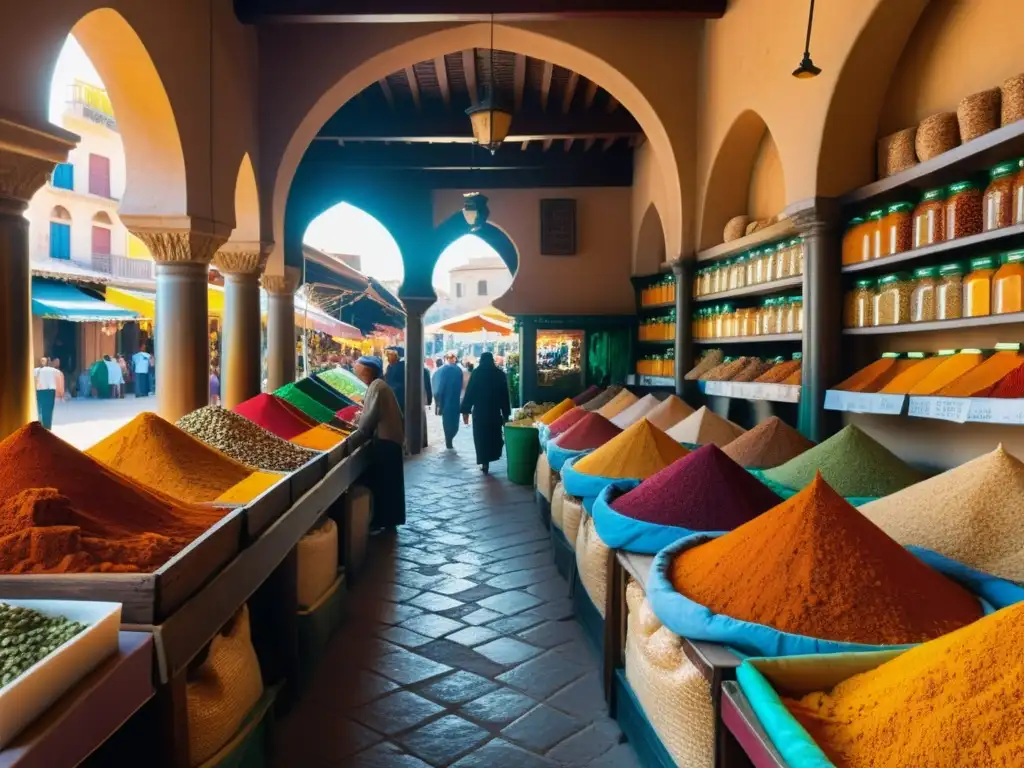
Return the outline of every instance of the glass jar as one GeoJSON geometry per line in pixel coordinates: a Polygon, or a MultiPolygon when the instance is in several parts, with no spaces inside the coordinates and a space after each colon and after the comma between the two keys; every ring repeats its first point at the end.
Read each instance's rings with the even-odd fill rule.
{"type": "Polygon", "coordinates": [[[1013,194],[1013,224],[1024,224],[1024,157],[1018,163],[1018,171],[1014,177],[1013,194]]]}
{"type": "Polygon", "coordinates": [[[900,202],[889,205],[886,215],[882,221],[883,255],[887,256],[906,252],[913,247],[913,212],[914,206],[908,202],[900,202]]]}
{"type": "Polygon", "coordinates": [[[712,275],[714,268],[704,268],[701,280],[701,295],[706,296],[712,292],[712,275]]]}
{"type": "Polygon", "coordinates": [[[789,271],[791,276],[798,276],[803,274],[805,253],[805,243],[803,238],[795,238],[790,243],[790,267],[789,271]]]}
{"type": "Polygon", "coordinates": [[[911,295],[911,322],[923,322],[934,321],[937,315],[936,308],[936,302],[938,267],[923,267],[914,271],[914,284],[911,295]]]}
{"type": "Polygon", "coordinates": [[[926,191],[913,212],[913,248],[918,248],[944,241],[945,225],[944,209],[945,205],[945,190],[940,188],[926,191]]]}
{"type": "Polygon", "coordinates": [[[978,186],[968,180],[949,185],[945,205],[945,231],[946,241],[980,233],[983,228],[983,206],[982,193],[978,186]]]}
{"type": "Polygon", "coordinates": [[[991,169],[989,183],[985,190],[983,199],[984,211],[983,230],[989,231],[1008,226],[1013,222],[1013,201],[1014,177],[1017,170],[1018,162],[1007,162],[998,165],[991,169]]]}
{"type": "Polygon", "coordinates": [[[1024,311],[1024,297],[1021,292],[1024,287],[1024,250],[1017,250],[1002,254],[1000,267],[993,277],[992,286],[993,302],[992,313],[997,314],[1014,313],[1024,311]]]}
{"type": "Polygon", "coordinates": [[[964,269],[962,265],[958,263],[944,265],[939,268],[939,278],[936,291],[936,320],[957,319],[962,318],[962,303],[963,299],[962,284],[964,269]]]}
{"type": "Polygon", "coordinates": [[[841,249],[841,261],[843,265],[855,264],[863,260],[860,255],[862,255],[860,238],[862,234],[864,222],[864,217],[856,217],[851,219],[844,234],[841,249]]]}
{"type": "Polygon", "coordinates": [[[870,251],[867,260],[879,258],[882,254],[882,223],[885,213],[881,208],[870,212],[864,226],[865,235],[869,238],[870,251]]]}
{"type": "Polygon", "coordinates": [[[736,322],[735,335],[741,337],[753,336],[752,324],[753,320],[753,310],[750,308],[741,308],[736,311],[736,322]]]}
{"type": "Polygon", "coordinates": [[[781,302],[780,333],[793,333],[795,328],[794,304],[792,298],[784,298],[780,300],[781,302]]]}
{"type": "Polygon", "coordinates": [[[878,283],[878,290],[874,300],[874,308],[873,325],[878,326],[895,325],[907,323],[910,318],[910,311],[912,284],[908,276],[904,272],[883,276],[878,283]]]}
{"type": "Polygon", "coordinates": [[[766,299],[762,305],[762,314],[761,327],[762,335],[769,335],[779,333],[778,328],[775,311],[776,299],[766,299]]]}
{"type": "Polygon", "coordinates": [[[991,283],[996,270],[995,257],[981,257],[970,261],[970,271],[963,280],[963,317],[969,317],[986,316],[991,314],[991,283]]]}
{"type": "Polygon", "coordinates": [[[765,266],[763,249],[754,249],[748,255],[753,271],[751,284],[760,284],[765,282],[764,266],[765,266]]]}
{"type": "Polygon", "coordinates": [[[793,313],[794,323],[793,332],[802,332],[803,328],[803,300],[802,296],[791,297],[791,302],[793,306],[793,313]]]}
{"type": "Polygon", "coordinates": [[[872,324],[871,319],[873,312],[874,280],[869,279],[857,280],[854,289],[847,292],[844,297],[843,318],[843,324],[845,328],[857,328],[872,324]]]}
{"type": "Polygon", "coordinates": [[[777,279],[776,274],[778,253],[775,245],[769,245],[761,249],[762,258],[764,263],[765,282],[770,282],[777,279]]]}
{"type": "Polygon", "coordinates": [[[784,241],[777,244],[775,271],[775,280],[783,279],[792,275],[792,257],[790,241],[784,241]]]}

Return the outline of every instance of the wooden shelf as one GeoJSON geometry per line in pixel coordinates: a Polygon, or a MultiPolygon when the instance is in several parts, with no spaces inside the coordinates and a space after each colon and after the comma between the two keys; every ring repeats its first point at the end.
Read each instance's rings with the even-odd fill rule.
{"type": "Polygon", "coordinates": [[[638,339],[638,344],[661,346],[671,346],[675,344],[674,340],[644,340],[638,339]]]}
{"type": "Polygon", "coordinates": [[[996,251],[1012,250],[1024,246],[1024,224],[1020,224],[916,249],[899,254],[841,267],[843,273],[862,273],[901,270],[910,266],[926,266],[933,263],[965,260],[976,255],[986,255],[996,251]]]}
{"type": "Polygon", "coordinates": [[[804,276],[800,275],[737,289],[696,297],[693,301],[700,303],[750,296],[770,295],[783,292],[793,288],[802,288],[804,276]]]}
{"type": "Polygon", "coordinates": [[[802,342],[802,333],[786,333],[784,334],[777,334],[754,336],[697,339],[694,343],[701,346],[735,344],[765,343],[798,342],[802,342]]]}
{"type": "Polygon", "coordinates": [[[741,238],[706,249],[697,253],[697,262],[704,262],[717,260],[739,254],[756,247],[797,235],[797,230],[791,219],[787,218],[766,228],[741,238]]]}
{"type": "Polygon", "coordinates": [[[1014,160],[1024,155],[1024,121],[1018,121],[977,138],[927,161],[906,170],[852,191],[839,199],[843,206],[861,205],[865,207],[904,198],[907,189],[923,190],[941,187],[986,171],[999,163],[1014,160]]]}
{"type": "Polygon", "coordinates": [[[675,381],[673,377],[654,376],[637,374],[631,374],[627,376],[627,384],[631,386],[652,387],[674,387],[675,381]]]}
{"type": "Polygon", "coordinates": [[[675,307],[675,301],[670,301],[656,304],[646,305],[639,305],[639,312],[642,313],[673,308],[675,307]]]}
{"type": "Polygon", "coordinates": [[[843,330],[843,335],[887,335],[907,333],[915,333],[935,331],[949,331],[990,326],[1008,325],[1024,323],[1024,312],[995,315],[990,315],[950,320],[858,328],[847,328],[843,330]]]}

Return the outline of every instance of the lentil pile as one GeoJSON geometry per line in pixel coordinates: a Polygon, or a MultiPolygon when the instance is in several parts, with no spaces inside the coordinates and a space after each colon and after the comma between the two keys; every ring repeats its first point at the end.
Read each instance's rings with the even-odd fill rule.
{"type": "Polygon", "coordinates": [[[765,469],[777,467],[789,461],[816,445],[776,416],[772,416],[749,431],[741,435],[724,447],[724,454],[741,466],[750,469],[765,469]]]}
{"type": "Polygon", "coordinates": [[[638,520],[700,531],[719,531],[732,530],[780,503],[781,499],[727,456],[715,445],[709,443],[648,478],[634,489],[617,498],[611,505],[616,512],[638,520]]]}
{"type": "Polygon", "coordinates": [[[674,394],[669,396],[648,413],[645,418],[658,428],[666,431],[693,413],[694,409],[674,394]]]}
{"type": "Polygon", "coordinates": [[[291,444],[241,416],[218,406],[206,406],[183,416],[177,421],[177,426],[207,444],[225,453],[237,461],[268,471],[289,472],[297,470],[316,456],[316,452],[291,444]]]}
{"type": "Polygon", "coordinates": [[[140,484],[152,487],[176,499],[191,503],[210,502],[256,473],[246,486],[254,495],[242,503],[249,501],[277,482],[279,477],[256,471],[209,446],[153,413],[146,412],[139,415],[123,427],[85,452],[90,456],[140,484]]]}
{"type": "Polygon", "coordinates": [[[957,631],[907,651],[872,670],[850,677],[828,692],[810,693],[799,700],[783,699],[785,705],[835,765],[845,768],[874,768],[878,766],[927,766],[931,768],[960,768],[964,766],[1024,766],[1024,721],[1020,710],[1024,688],[1024,602],[999,611],[957,631]]]}
{"type": "Polygon", "coordinates": [[[589,413],[575,425],[571,427],[553,441],[555,445],[566,450],[582,451],[595,449],[620,434],[623,431],[598,413],[589,413]]]}
{"type": "Polygon", "coordinates": [[[270,394],[262,393],[237,405],[231,410],[279,437],[288,440],[316,426],[317,422],[309,417],[289,402],[270,394]]]}
{"type": "Polygon", "coordinates": [[[646,416],[650,412],[659,405],[659,400],[652,394],[647,394],[615,416],[611,420],[613,424],[622,428],[630,426],[646,416]]]}
{"type": "Polygon", "coordinates": [[[959,585],[925,565],[847,503],[819,474],[802,492],[733,531],[680,553],[671,565],[671,582],[677,591],[716,613],[813,638],[878,645],[911,644],[933,639],[977,620],[983,612],[977,599],[959,585]]]}
{"type": "Polygon", "coordinates": [[[49,616],[33,609],[15,606],[0,602],[0,688],[10,684],[28,669],[68,641],[86,629],[85,625],[62,616],[49,616]]]}
{"type": "Polygon", "coordinates": [[[288,383],[274,392],[273,394],[289,403],[315,422],[324,424],[329,423],[333,420],[337,409],[332,409],[322,404],[298,388],[295,383],[288,383]]]}
{"type": "Polygon", "coordinates": [[[589,413],[581,407],[577,406],[559,417],[549,425],[549,440],[563,433],[580,421],[589,413]]]}
{"type": "Polygon", "coordinates": [[[701,408],[668,430],[668,435],[677,442],[701,445],[713,443],[721,447],[726,445],[744,433],[744,429],[710,410],[705,406],[701,408]]]}
{"type": "Polygon", "coordinates": [[[598,410],[608,403],[613,399],[622,391],[622,387],[615,385],[607,388],[585,403],[583,406],[586,410],[593,412],[598,410]]]}
{"type": "Polygon", "coordinates": [[[606,418],[611,419],[639,400],[638,398],[629,390],[623,389],[610,401],[598,410],[598,413],[606,418]]]}
{"type": "Polygon", "coordinates": [[[566,398],[552,408],[548,410],[540,417],[539,421],[546,425],[550,425],[559,418],[573,409],[575,405],[571,399],[566,398]]]}
{"type": "Polygon", "coordinates": [[[999,446],[996,450],[943,473],[861,507],[860,512],[901,544],[928,548],[982,571],[1011,580],[1024,582],[1024,518],[1021,514],[1021,501],[1024,497],[1024,464],[999,446]]]}
{"type": "Polygon", "coordinates": [[[581,473],[598,477],[614,478],[645,479],[688,454],[688,450],[645,420],[641,420],[574,464],[575,470],[581,473]]]}
{"type": "Polygon", "coordinates": [[[820,471],[826,482],[843,497],[879,497],[886,496],[924,479],[926,475],[906,464],[891,452],[854,425],[849,425],[837,434],[782,465],[764,472],[767,479],[793,489],[802,489],[809,485],[820,471]]]}

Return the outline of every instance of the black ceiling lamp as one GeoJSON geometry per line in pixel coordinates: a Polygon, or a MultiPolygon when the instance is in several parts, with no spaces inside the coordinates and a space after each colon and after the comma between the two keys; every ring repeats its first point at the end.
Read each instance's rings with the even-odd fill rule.
{"type": "Polygon", "coordinates": [[[822,70],[814,64],[810,56],[809,49],[813,20],[814,4],[814,0],[810,0],[809,14],[805,46],[803,57],[799,65],[792,73],[794,77],[801,79],[809,79],[815,77],[820,74],[822,70]]]}
{"type": "Polygon", "coordinates": [[[509,133],[512,120],[512,112],[502,104],[494,83],[494,16],[492,12],[490,23],[490,68],[488,82],[484,88],[483,99],[465,111],[470,119],[476,143],[488,149],[493,156],[509,133]]]}

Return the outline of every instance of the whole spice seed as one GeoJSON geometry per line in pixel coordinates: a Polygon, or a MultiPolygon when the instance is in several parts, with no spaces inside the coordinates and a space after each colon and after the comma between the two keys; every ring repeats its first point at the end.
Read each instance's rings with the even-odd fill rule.
{"type": "Polygon", "coordinates": [[[959,127],[956,112],[942,112],[927,117],[919,123],[915,137],[915,147],[917,158],[923,162],[954,148],[960,144],[959,127]]]}
{"type": "Polygon", "coordinates": [[[745,367],[750,359],[746,357],[741,357],[736,359],[722,364],[700,377],[700,380],[713,381],[728,381],[745,367]]]}
{"type": "Polygon", "coordinates": [[[755,358],[748,358],[748,362],[744,368],[730,379],[735,382],[751,382],[771,368],[774,364],[755,358]]]}
{"type": "Polygon", "coordinates": [[[698,364],[683,377],[687,380],[697,380],[705,373],[720,364],[724,358],[724,352],[720,349],[713,349],[706,352],[702,357],[698,364]]]}
{"type": "Polygon", "coordinates": [[[725,454],[742,467],[750,469],[766,469],[780,466],[816,445],[776,416],[772,416],[726,445],[723,450],[725,454]]]}
{"type": "Polygon", "coordinates": [[[688,454],[688,450],[676,442],[665,433],[652,425],[646,419],[642,419],[574,464],[575,470],[581,473],[598,477],[644,479],[654,474],[678,459],[688,454]]]}
{"type": "Polygon", "coordinates": [[[786,463],[764,473],[769,480],[793,489],[806,488],[820,471],[827,483],[843,497],[880,497],[888,495],[924,479],[925,475],[904,462],[854,425],[848,425],[837,434],[786,463]]]}
{"type": "Polygon", "coordinates": [[[836,641],[883,645],[918,643],[938,637],[975,621],[983,614],[979,601],[964,588],[924,564],[850,505],[817,474],[805,490],[733,531],[680,553],[670,566],[670,578],[676,590],[715,613],[770,626],[789,633],[836,641]]]}
{"type": "Polygon", "coordinates": [[[984,209],[982,191],[971,182],[960,182],[950,186],[948,196],[945,205],[945,231],[947,241],[980,233],[983,228],[984,209]]]}
{"type": "Polygon", "coordinates": [[[828,692],[810,693],[798,701],[783,699],[784,704],[825,753],[831,763],[848,768],[876,768],[880,766],[927,766],[931,768],[961,768],[965,766],[1024,766],[1024,723],[1019,706],[1024,694],[1024,654],[1019,653],[1024,641],[1024,603],[1018,603],[988,616],[960,630],[907,651],[872,670],[850,677],[828,692]]]}
{"type": "Polygon", "coordinates": [[[697,411],[670,429],[667,434],[674,440],[683,443],[702,445],[713,443],[721,447],[726,445],[744,433],[742,428],[703,406],[697,411]]]}
{"type": "Polygon", "coordinates": [[[555,445],[566,450],[592,450],[621,434],[622,430],[598,413],[590,413],[552,441],[555,445]]]}
{"type": "Polygon", "coordinates": [[[886,276],[880,280],[875,300],[873,323],[877,326],[894,325],[910,322],[911,317],[911,300],[913,285],[904,274],[886,276]]]}
{"type": "Polygon", "coordinates": [[[1005,80],[1001,87],[1001,125],[1005,126],[1024,118],[1024,73],[1005,80]]]}
{"type": "Polygon", "coordinates": [[[992,88],[963,98],[958,106],[957,115],[961,140],[967,142],[998,128],[1000,123],[1000,105],[1001,93],[999,88],[992,88]]]}
{"type": "Polygon", "coordinates": [[[801,360],[784,361],[775,365],[755,380],[758,383],[779,383],[783,381],[801,368],[801,360]]]}
{"type": "Polygon", "coordinates": [[[256,424],[241,416],[218,406],[206,406],[183,416],[176,425],[211,446],[227,454],[238,461],[267,471],[290,472],[297,470],[317,456],[317,452],[299,447],[279,438],[256,424]]]}
{"type": "Polygon", "coordinates": [[[68,641],[86,629],[85,625],[62,616],[49,616],[35,610],[0,602],[0,689],[11,683],[36,663],[44,658],[68,641]]]}

